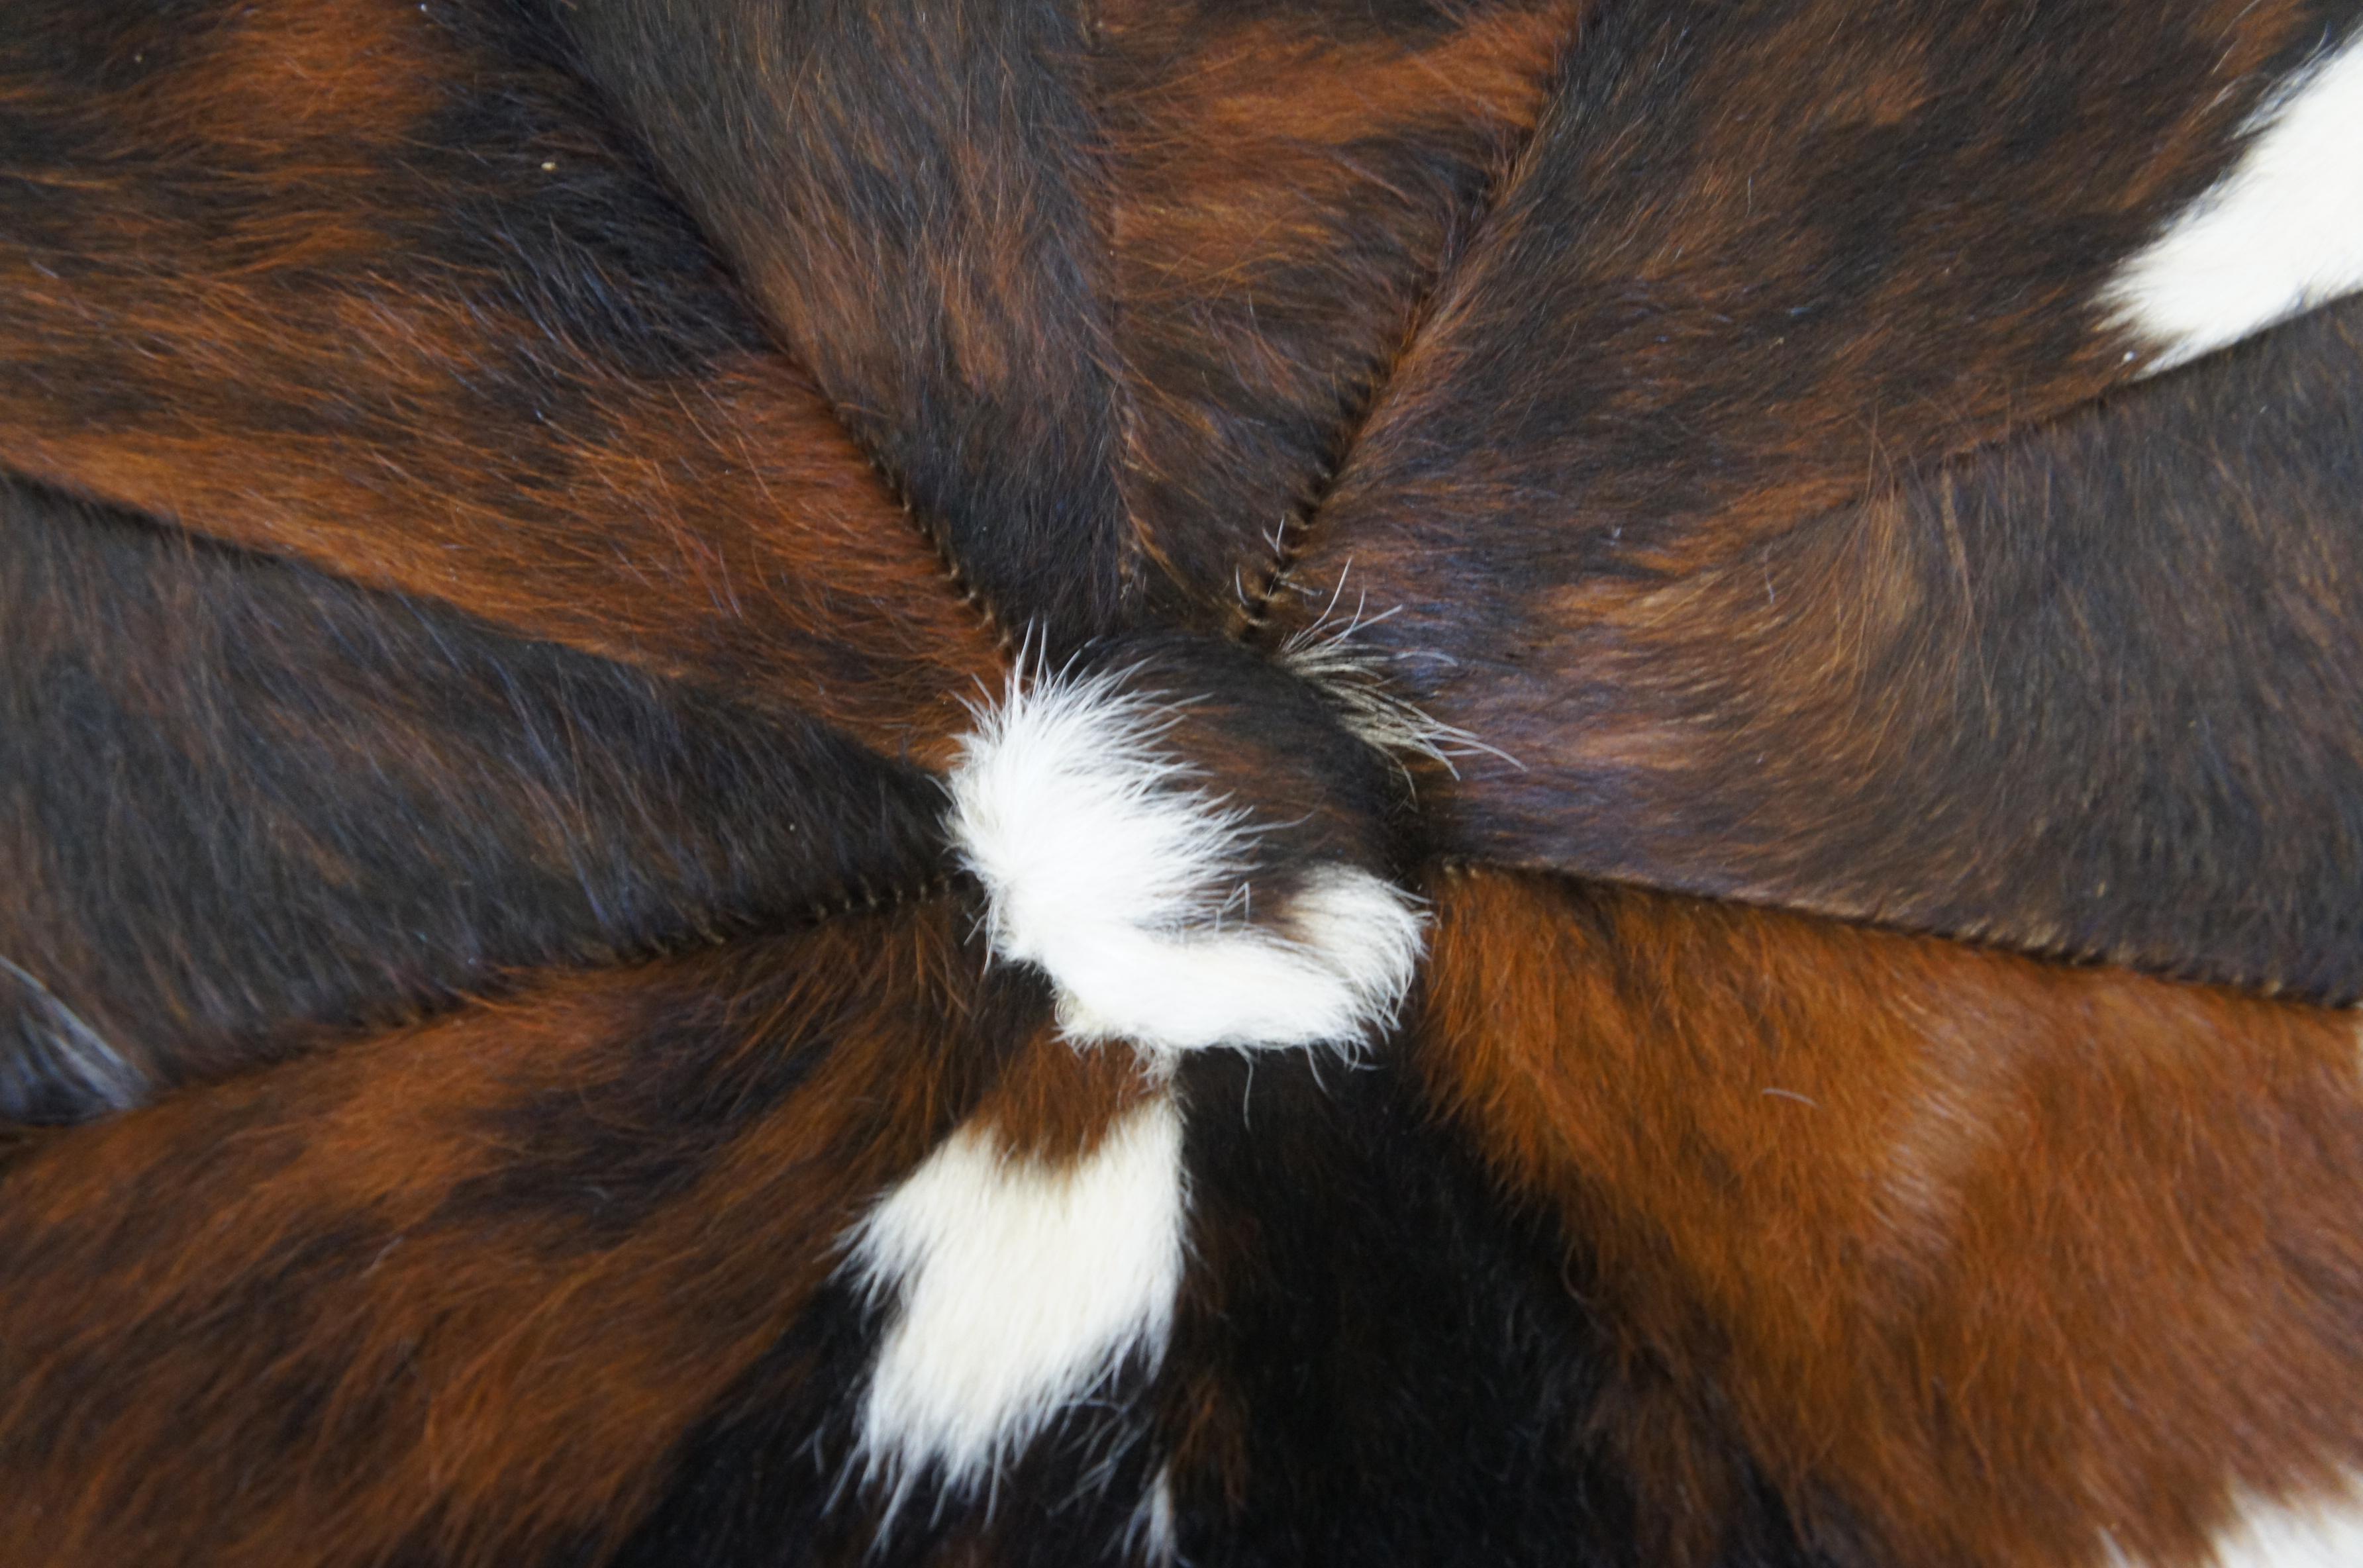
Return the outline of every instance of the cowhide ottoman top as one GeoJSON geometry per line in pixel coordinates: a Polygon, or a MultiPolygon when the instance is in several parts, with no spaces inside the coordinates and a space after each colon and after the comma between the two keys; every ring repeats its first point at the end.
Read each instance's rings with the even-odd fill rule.
{"type": "Polygon", "coordinates": [[[2363,1568],[2363,0],[0,0],[0,1568],[2363,1568]]]}

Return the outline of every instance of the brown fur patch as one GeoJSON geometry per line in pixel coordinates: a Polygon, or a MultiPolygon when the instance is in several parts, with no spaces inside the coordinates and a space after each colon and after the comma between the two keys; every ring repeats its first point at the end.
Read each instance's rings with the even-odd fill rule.
{"type": "Polygon", "coordinates": [[[1160,1088],[1154,1067],[1126,1045],[1105,1044],[1077,1047],[1061,1037],[1054,1028],[1046,1028],[1012,1056],[980,1104],[975,1116],[1012,1157],[1059,1165],[1087,1159],[1115,1123],[1160,1088]]]}
{"type": "Polygon", "coordinates": [[[717,6],[682,0],[577,0],[558,14],[583,61],[759,300],[773,334],[804,365],[978,597],[1014,633],[1031,627],[1057,649],[1116,626],[1142,596],[1142,558],[1115,483],[1122,398],[1111,377],[1101,182],[1083,85],[1085,19],[1070,0],[961,0],[850,6],[801,0],[769,6],[717,6]]]}
{"type": "Polygon", "coordinates": [[[1814,1540],[1925,1568],[2090,1562],[2105,1533],[2137,1561],[2179,1561],[2226,1516],[2235,1486],[2284,1496],[2363,1457],[2363,1417],[2321,1390],[2352,1387],[2362,1367],[2363,1253],[2350,1214],[2363,1164],[2363,1092],[2355,1016],[1651,894],[1473,872],[1443,882],[1418,1060],[1434,1093],[1515,1189],[1548,1198],[1592,1262],[1578,1286],[1622,1329],[1627,1407],[1607,1406],[1643,1479],[1656,1476],[1666,1563],[1709,1561],[1720,1479],[1700,1434],[1732,1420],[1814,1540]]]}
{"type": "Polygon", "coordinates": [[[1375,7],[1310,4],[1254,8],[1122,4],[1104,8],[1095,54],[1098,109],[1107,139],[1115,280],[1123,304],[1114,327],[1132,413],[1126,432],[1126,492],[1145,543],[1185,596],[1178,610],[1203,625],[1236,625],[1259,593],[1270,544],[1316,502],[1374,389],[1383,381],[1427,292],[1461,244],[1527,135],[1583,6],[1570,3],[1375,7]]]}
{"type": "Polygon", "coordinates": [[[2353,5],[2182,0],[2145,12],[2137,60],[2113,4],[1944,0],[1867,29],[1842,0],[1623,9],[1596,20],[1506,196],[1449,276],[1319,518],[1270,633],[1299,628],[1338,602],[1370,623],[1361,637],[1410,701],[1486,745],[1433,789],[1443,853],[1745,899],[2332,1001],[2363,996],[2363,760],[2351,723],[2363,641],[2353,610],[2363,565],[2343,468],[2362,390],[2350,304],[2145,384],[2095,300],[2114,270],[2223,172],[2260,96],[2363,13],[2353,5]]]}
{"type": "Polygon", "coordinates": [[[272,1],[141,33],[137,20],[61,5],[31,6],[0,46],[0,120],[12,138],[12,194],[0,224],[0,458],[23,472],[238,543],[288,553],[368,582],[444,599],[515,629],[817,713],[886,750],[938,757],[973,679],[998,667],[994,649],[809,383],[765,346],[694,233],[605,142],[576,87],[495,17],[382,0],[272,1]]]}
{"type": "Polygon", "coordinates": [[[562,1544],[617,1540],[665,1479],[671,1446],[798,1315],[836,1264],[835,1240],[961,1115],[995,1062],[1041,1022],[1039,992],[983,975],[980,953],[957,940],[968,913],[942,902],[694,957],[575,979],[41,1142],[10,1163],[0,1252],[11,1288],[0,1305],[0,1507],[14,1551],[42,1563],[344,1563],[393,1560],[405,1549],[450,1565],[527,1562],[562,1544]]]}

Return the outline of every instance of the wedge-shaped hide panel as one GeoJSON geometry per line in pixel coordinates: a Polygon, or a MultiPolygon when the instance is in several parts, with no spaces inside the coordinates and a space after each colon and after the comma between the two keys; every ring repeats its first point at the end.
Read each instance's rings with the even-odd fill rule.
{"type": "Polygon", "coordinates": [[[1274,551],[1319,502],[1359,424],[1412,332],[1420,306],[1499,190],[1547,99],[1585,6],[1554,0],[1371,6],[1339,0],[1255,5],[1126,0],[1100,6],[1093,73],[1110,191],[1116,345],[1131,411],[1125,447],[1125,490],[1146,547],[1186,597],[1181,610],[1199,624],[1235,625],[1265,588],[1274,551]]]}
{"type": "Polygon", "coordinates": [[[1059,650],[1113,627],[1141,597],[1143,559],[1116,486],[1123,411],[1111,372],[1105,199],[1082,81],[1088,28],[1072,0],[975,0],[864,6],[836,0],[582,0],[556,8],[589,76],[602,85],[755,294],[779,339],[804,364],[970,586],[1012,626],[1032,624],[1059,650]]]}
{"type": "Polygon", "coordinates": [[[2023,6],[2009,0],[1936,0],[1866,25],[1855,0],[1682,0],[1602,7],[1498,201],[1440,285],[1310,536],[1297,576],[1326,598],[1349,557],[1367,571],[1414,555],[1432,569],[1424,618],[1465,608],[1473,629],[1503,597],[1523,607],[1595,576],[1661,576],[1858,497],[1880,464],[1914,465],[1974,447],[2124,382],[2147,363],[2104,299],[2124,267],[2237,166],[2251,116],[2341,44],[2359,12],[2353,0],[2168,0],[2144,9],[2141,49],[2129,52],[2115,0],[2023,6]]]}
{"type": "MultiPolygon", "coordinates": [[[[2114,6],[1998,7],[1961,0],[1848,31],[1814,3],[1603,12],[1509,193],[1444,287],[1292,568],[1274,630],[1354,610],[1407,700],[1483,744],[1436,787],[1444,851],[1774,903],[2325,999],[2363,995],[2363,531],[2354,496],[2363,394],[2354,305],[2279,326],[2227,355],[2128,386],[2173,355],[2123,324],[2121,279],[2176,226],[2236,199],[2279,127],[2356,90],[2346,8],[2175,4],[2146,11],[2142,71],[2126,74],[2114,6]]],[[[2241,319],[2245,333],[2314,296],[2294,288],[2241,319]]],[[[2325,152],[2321,199],[2363,173],[2325,152]]]]}
{"type": "MultiPolygon", "coordinates": [[[[2352,1216],[2363,1169],[2363,1043],[2356,1015],[1648,893],[1473,871],[1439,888],[1435,954],[1415,1062],[1431,1093],[1513,1190],[1550,1204],[1592,1269],[1580,1288],[1614,1328],[1616,1394],[1661,1385],[1675,1408],[1729,1419],[1823,1561],[1846,1563],[2200,1568],[2215,1540],[2238,1568],[2331,1562],[2247,1549],[2362,1522],[2348,1479],[2363,1465],[2363,1249],[2352,1216]]],[[[1714,1562],[1730,1548],[1723,1500],[1747,1497],[1751,1481],[1636,1420],[1611,1429],[1643,1476],[1695,1503],[1643,1515],[1651,1562],[1714,1562]]]]}
{"type": "MultiPolygon", "coordinates": [[[[650,966],[549,982],[506,1001],[188,1094],[99,1126],[50,1135],[16,1153],[6,1172],[0,1259],[11,1286],[0,1306],[0,1511],[13,1556],[47,1564],[353,1564],[405,1562],[505,1568],[605,1560],[641,1518],[702,1474],[692,1435],[768,1357],[796,1364],[801,1457],[765,1476],[768,1499],[816,1520],[830,1502],[875,1328],[834,1275],[842,1238],[881,1193],[907,1176],[1048,1016],[1041,993],[1005,967],[988,977],[960,933],[972,913],[939,900],[650,966]]],[[[771,1540],[774,1561],[803,1561],[810,1534],[771,1540]]]]}
{"type": "Polygon", "coordinates": [[[1682,1562],[1661,1551],[1664,1520],[1712,1516],[1723,1554],[1689,1560],[1723,1568],[1857,1568],[1858,1561],[1811,1555],[1704,1389],[1665,1390],[1632,1364],[1614,1321],[1603,1318],[1588,1251],[1537,1203],[1508,1194],[1460,1130],[1441,1122],[1398,1049],[1359,1069],[1298,1055],[1202,1054],[1184,1062],[1179,1084],[1188,1110],[1193,1259],[1161,1392],[1169,1452],[1161,1484],[1179,1562],[1270,1568],[1379,1564],[1450,1568],[1667,1568],[1682,1562]]]}
{"type": "Polygon", "coordinates": [[[938,790],[914,767],[887,762],[823,726],[652,679],[635,668],[502,635],[443,606],[369,591],[18,485],[0,491],[0,1118],[68,1120],[450,1000],[522,966],[613,960],[868,900],[938,877],[938,790]]]}
{"type": "Polygon", "coordinates": [[[10,151],[0,242],[0,465],[239,544],[294,555],[361,581],[441,598],[506,627],[810,712],[888,751],[928,755],[959,719],[957,699],[997,662],[992,643],[812,387],[768,345],[695,230],[605,130],[595,105],[520,10],[370,0],[275,0],[139,10],[25,0],[0,38],[0,136],[10,151]]]}
{"type": "Polygon", "coordinates": [[[1362,635],[1400,652],[1392,668],[1439,713],[1503,742],[1523,767],[1483,754],[1462,758],[1443,834],[1456,850],[1503,861],[1551,864],[2335,1000],[2363,991],[2363,302],[2320,312],[2020,439],[1886,486],[1874,496],[1670,578],[1604,576],[1569,582],[1521,633],[1474,612],[1447,624],[1421,603],[1362,635]]]}

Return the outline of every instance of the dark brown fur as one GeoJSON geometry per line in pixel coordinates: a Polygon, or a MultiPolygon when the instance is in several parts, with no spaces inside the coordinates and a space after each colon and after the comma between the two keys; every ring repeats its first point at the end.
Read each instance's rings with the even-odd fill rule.
{"type": "Polygon", "coordinates": [[[1583,7],[1573,3],[1235,6],[1210,0],[1183,6],[1120,3],[1104,7],[1094,64],[1113,206],[1114,280],[1122,306],[1114,327],[1130,401],[1125,488],[1146,547],[1182,591],[1194,624],[1234,629],[1264,591],[1270,552],[1320,501],[1356,422],[1389,375],[1427,293],[1465,241],[1531,130],[1583,7]]]}
{"type": "Polygon", "coordinates": [[[1112,381],[1104,200],[1082,86],[1083,22],[1066,0],[971,0],[871,6],[830,0],[571,0],[555,10],[583,60],[746,281],[776,336],[804,364],[978,595],[1012,629],[1036,626],[1056,650],[1116,626],[1142,598],[1142,561],[1115,483],[1122,408],[1112,381]]]}
{"type": "Polygon", "coordinates": [[[1349,460],[1297,575],[1303,591],[1325,599],[1348,557],[1377,567],[1495,529],[1478,560],[1519,580],[1521,598],[1546,598],[1581,576],[1666,574],[1745,537],[1855,500],[1876,463],[1915,465],[1961,451],[2125,382],[2139,368],[2092,300],[2112,270],[2231,164],[2239,125],[2268,90],[2356,15],[2349,0],[2175,0],[2146,8],[2138,70],[2127,69],[2124,11],[2110,0],[1939,0],[1865,23],[1853,0],[1689,0],[1606,6],[1596,15],[1513,179],[1438,294],[1349,460]]]}
{"type": "Polygon", "coordinates": [[[606,962],[825,914],[949,874],[935,823],[942,795],[931,780],[808,720],[657,680],[632,668],[502,635],[445,607],[372,592],[25,487],[0,483],[0,664],[20,676],[0,687],[0,860],[10,880],[0,925],[0,1117],[68,1120],[451,1001],[526,966],[606,962]]]}
{"type": "Polygon", "coordinates": [[[766,344],[694,230],[613,147],[580,86],[536,52],[559,47],[504,11],[383,0],[291,0],[134,12],[26,0],[0,40],[0,127],[11,150],[0,249],[0,463],[227,541],[293,555],[362,581],[449,601],[495,624],[821,716],[889,752],[936,757],[977,677],[998,667],[986,629],[943,589],[940,569],[808,382],[766,344]]]}
{"type": "Polygon", "coordinates": [[[1312,532],[1274,630],[1301,625],[1337,599],[1361,610],[1404,695],[1507,756],[1470,755],[1438,816],[1445,851],[1777,903],[2330,999],[2363,995],[2363,759],[2351,722],[2363,672],[2351,455],[2362,391],[2349,306],[2147,386],[2122,385],[2137,368],[2094,302],[2110,271],[2224,169],[2258,96],[2349,19],[2349,7],[2180,4],[2146,13],[2138,71],[2127,69],[2113,6],[2005,6],[1959,0],[1867,28],[1841,23],[1836,3],[1621,9],[1592,30],[1515,184],[1444,288],[1312,532]]]}
{"type": "Polygon", "coordinates": [[[1273,538],[1313,502],[1428,289],[1525,136],[1577,14],[1573,5],[1158,10],[1123,6],[1092,16],[1052,0],[929,15],[733,0],[594,0],[557,9],[586,62],[760,298],[774,332],[816,378],[987,606],[1060,651],[1156,611],[1213,627],[1237,619],[1273,538]]]}
{"type": "Polygon", "coordinates": [[[2103,1530],[2137,1562],[2185,1563],[2230,1511],[2235,1487],[2284,1497],[2363,1460],[2363,1410],[2339,1394],[2363,1378],[2363,1252],[2351,1216],[2363,1169],[2363,1088],[2357,1016],[1648,893],[1473,871],[1444,881],[1417,1060],[1433,1093],[1514,1187],[1554,1204],[1584,1272],[1580,1288],[1616,1326],[1623,1400],[1643,1393],[1667,1414],[1614,1429],[1648,1496],[1664,1565],[1714,1562],[1737,1479],[1698,1440],[1732,1421],[1815,1546],[1837,1559],[1937,1568],[2091,1563],[2103,1530]]]}
{"type": "Polygon", "coordinates": [[[924,1155],[1046,1013],[1040,995],[1010,973],[988,981],[957,934],[968,913],[944,901],[690,958],[570,980],[39,1143],[6,1169],[0,1261],[11,1286],[0,1304],[0,1504],[11,1561],[59,1564],[432,1562],[509,1567],[616,1544],[666,1485],[673,1446],[803,1313],[836,1265],[836,1242],[867,1203],[924,1155]]]}
{"type": "MultiPolygon", "coordinates": [[[[1463,758],[1440,838],[1452,851],[1716,893],[2338,1001],[2363,991],[2363,741],[2354,723],[2363,683],[2363,521],[2354,455],[2363,422],[2363,305],[2333,306],[2019,439],[1882,486],[1865,501],[1700,559],[1681,574],[1581,576],[1557,586],[1528,632],[1514,634],[1480,609],[1447,631],[1414,613],[1368,634],[1403,655],[1392,667],[1443,717],[1503,745],[1522,767],[1482,755],[1463,758]],[[1486,654],[1523,635],[1538,639],[1515,664],[1486,654]]],[[[1427,592],[1424,561],[1371,565],[1376,602],[1427,592]]]]}

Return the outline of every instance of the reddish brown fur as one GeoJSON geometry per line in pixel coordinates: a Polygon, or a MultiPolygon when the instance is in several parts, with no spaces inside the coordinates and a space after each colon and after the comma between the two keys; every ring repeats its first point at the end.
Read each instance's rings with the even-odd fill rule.
{"type": "Polygon", "coordinates": [[[1064,1164],[1089,1158],[1110,1128],[1159,1088],[1152,1066],[1128,1045],[1117,1044],[1076,1047],[1048,1024],[1010,1059],[977,1107],[976,1119],[1012,1156],[1047,1164],[1064,1164]]]}
{"type": "Polygon", "coordinates": [[[2226,1516],[2234,1485],[2285,1496],[2363,1457],[2363,1414],[2323,1390],[2353,1388],[2363,1371],[2363,1252],[2351,1216],[2363,1169],[2363,1096],[2356,1016],[1653,894],[1472,872],[1443,882],[1418,1061],[1437,1097],[1514,1187],[1548,1199],[1592,1260],[1577,1287],[1622,1326],[1625,1399],[1608,1426],[1658,1485],[1665,1563],[1707,1562],[1730,1476],[1711,1461],[1699,1435],[1730,1419],[1812,1536],[1917,1568],[2089,1563],[2103,1531],[2137,1562],[2182,1562],[2226,1516]]]}
{"type": "Polygon", "coordinates": [[[956,1120],[1037,1001],[996,999],[959,932],[971,915],[942,901],[681,960],[542,985],[520,997],[39,1142],[8,1168],[0,1253],[11,1287],[0,1307],[0,1515],[16,1560],[53,1564],[352,1563],[413,1550],[449,1565],[529,1562],[559,1543],[618,1540],[664,1477],[669,1449],[798,1314],[837,1264],[836,1239],[956,1120]]]}
{"type": "Polygon", "coordinates": [[[758,340],[678,215],[649,207],[563,77],[399,0],[271,0],[197,35],[163,33],[128,80],[80,79],[33,51],[41,19],[28,18],[24,57],[0,52],[0,107],[28,137],[13,176],[41,199],[11,201],[0,261],[0,355],[17,368],[0,390],[0,459],[24,472],[233,541],[293,554],[365,581],[445,599],[510,627],[826,716],[884,749],[938,757],[973,678],[998,666],[989,634],[946,591],[939,569],[810,385],[758,340]],[[612,199],[641,204],[604,228],[594,212],[612,199]],[[469,83],[497,79],[508,96],[471,101],[469,83]]]}

